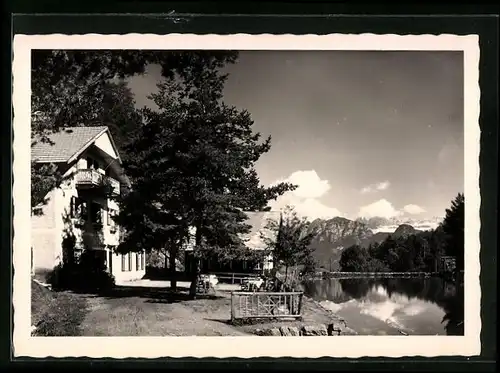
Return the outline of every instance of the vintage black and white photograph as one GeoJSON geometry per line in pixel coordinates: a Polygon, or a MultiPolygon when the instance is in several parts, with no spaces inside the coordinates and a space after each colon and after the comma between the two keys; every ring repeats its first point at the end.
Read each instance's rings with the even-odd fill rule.
{"type": "MultiPolygon", "coordinates": [[[[238,47],[236,42],[205,50],[201,37],[182,49],[168,47],[168,34],[164,43],[125,44],[128,35],[108,39],[97,34],[72,41],[70,36],[43,36],[39,46],[27,36],[18,41],[19,54],[14,53],[14,98],[18,183],[14,185],[14,209],[18,224],[14,238],[15,308],[25,307],[21,339],[48,352],[49,336],[62,345],[98,349],[102,356],[113,356],[105,337],[179,337],[167,343],[191,348],[183,356],[196,356],[197,337],[237,337],[238,351],[223,352],[236,357],[249,343],[269,357],[276,345],[322,345],[322,353],[360,345],[365,337],[373,337],[370,347],[379,355],[386,340],[396,347],[416,343],[415,353],[441,354],[457,355],[450,345],[474,351],[479,340],[479,249],[478,134],[477,39],[466,37],[389,37],[383,49],[373,50],[361,34],[354,44],[329,42],[327,49],[297,48],[297,38],[275,49],[259,48],[259,37],[246,36],[255,44],[238,47]],[[419,342],[411,337],[430,337],[419,342]]],[[[158,339],[144,338],[144,350],[158,349],[158,339]]],[[[224,345],[224,338],[205,339],[205,345],[224,345]]],[[[169,344],[162,345],[164,355],[169,356],[169,344]]]]}

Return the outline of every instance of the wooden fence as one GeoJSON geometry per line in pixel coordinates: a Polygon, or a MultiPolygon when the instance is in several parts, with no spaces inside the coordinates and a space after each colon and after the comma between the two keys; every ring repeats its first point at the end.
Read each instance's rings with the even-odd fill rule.
{"type": "Polygon", "coordinates": [[[302,292],[231,292],[231,320],[253,318],[301,318],[301,313],[303,294],[302,292]]]}
{"type": "Polygon", "coordinates": [[[259,277],[259,274],[251,273],[236,273],[214,272],[210,272],[210,274],[212,274],[216,276],[219,280],[230,280],[231,284],[239,283],[241,284],[243,280],[247,279],[248,278],[254,278],[259,277]]]}
{"type": "Polygon", "coordinates": [[[322,273],[324,277],[337,278],[342,278],[365,277],[407,277],[409,278],[414,277],[427,277],[431,276],[431,273],[425,272],[328,272],[326,271],[322,273]]]}

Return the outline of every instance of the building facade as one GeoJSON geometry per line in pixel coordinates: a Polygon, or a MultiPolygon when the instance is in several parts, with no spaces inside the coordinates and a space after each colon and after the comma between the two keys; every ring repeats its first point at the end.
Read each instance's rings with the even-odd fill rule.
{"type": "MultiPolygon", "coordinates": [[[[230,274],[261,274],[266,271],[273,270],[273,260],[272,253],[264,256],[261,260],[231,260],[227,262],[222,262],[216,258],[203,258],[201,261],[201,273],[221,275],[230,274]]],[[[277,211],[268,211],[266,212],[245,212],[247,219],[245,223],[251,227],[249,232],[242,237],[247,248],[253,251],[262,251],[268,249],[264,237],[272,239],[276,233],[267,228],[270,220],[277,222],[281,219],[281,213],[277,211]]],[[[194,257],[194,240],[185,248],[185,272],[192,273],[195,269],[196,261],[194,257]]],[[[194,230],[190,236],[194,237],[194,230]]]]}
{"type": "Polygon", "coordinates": [[[36,142],[32,148],[32,162],[38,165],[55,164],[63,176],[63,181],[58,187],[48,192],[43,203],[32,207],[31,230],[32,251],[31,255],[32,273],[39,277],[44,276],[59,264],[76,260],[84,250],[92,250],[105,268],[113,275],[117,282],[143,278],[145,271],[145,253],[116,254],[114,250],[120,241],[120,230],[112,217],[118,213],[118,206],[112,197],[121,193],[121,185],[129,183],[121,168],[121,160],[108,128],[102,127],[70,127],[49,136],[49,142],[36,142]]]}

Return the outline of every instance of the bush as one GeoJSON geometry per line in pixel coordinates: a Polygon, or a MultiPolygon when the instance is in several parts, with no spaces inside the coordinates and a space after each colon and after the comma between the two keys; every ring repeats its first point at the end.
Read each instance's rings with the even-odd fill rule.
{"type": "Polygon", "coordinates": [[[69,290],[83,292],[98,292],[110,290],[115,286],[115,280],[114,276],[101,267],[95,267],[89,266],[84,263],[78,263],[80,264],[68,265],[57,265],[47,278],[47,282],[51,285],[54,290],[59,291],[69,290]]]}

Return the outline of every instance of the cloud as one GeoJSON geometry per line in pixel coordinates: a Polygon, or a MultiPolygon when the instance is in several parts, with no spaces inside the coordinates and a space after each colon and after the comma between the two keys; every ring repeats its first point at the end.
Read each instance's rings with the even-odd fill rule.
{"type": "Polygon", "coordinates": [[[378,217],[390,218],[402,215],[402,212],[397,210],[390,202],[385,199],[381,199],[366,206],[362,206],[359,211],[358,215],[365,218],[378,217]]]}
{"type": "Polygon", "coordinates": [[[371,186],[369,186],[362,188],[361,191],[362,194],[366,194],[371,192],[373,191],[371,186]]]}
{"type": "Polygon", "coordinates": [[[329,191],[331,187],[328,180],[321,179],[315,170],[300,170],[294,172],[286,178],[275,182],[274,184],[281,182],[289,182],[298,186],[294,191],[287,192],[281,196],[275,201],[270,202],[270,205],[273,210],[279,210],[288,205],[293,206],[298,214],[309,219],[322,218],[331,218],[337,216],[342,216],[341,212],[335,208],[324,204],[318,199],[329,191]]]}
{"type": "Polygon", "coordinates": [[[331,189],[328,180],[321,180],[316,171],[312,170],[307,171],[297,171],[291,174],[286,180],[286,181],[299,186],[294,192],[297,197],[304,198],[319,198],[331,189]]]}
{"type": "Polygon", "coordinates": [[[389,188],[390,184],[390,182],[388,181],[385,181],[381,182],[376,185],[376,189],[379,190],[385,190],[389,188]]]}
{"type": "Polygon", "coordinates": [[[380,191],[388,189],[390,185],[390,182],[388,181],[384,181],[372,184],[371,184],[362,188],[360,192],[363,194],[371,193],[376,191],[380,191]]]}
{"type": "Polygon", "coordinates": [[[414,215],[420,214],[426,212],[426,210],[419,206],[414,204],[409,204],[405,206],[403,208],[404,212],[414,215]]]}

